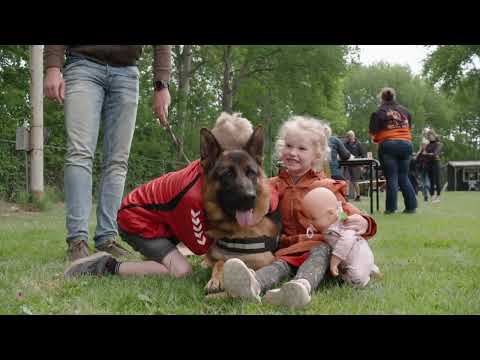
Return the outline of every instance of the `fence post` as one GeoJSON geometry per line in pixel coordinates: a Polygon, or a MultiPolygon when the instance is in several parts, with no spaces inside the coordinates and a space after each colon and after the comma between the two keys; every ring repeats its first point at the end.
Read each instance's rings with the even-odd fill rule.
{"type": "Polygon", "coordinates": [[[30,136],[31,136],[31,150],[30,154],[31,166],[30,176],[31,174],[30,188],[33,196],[38,199],[42,198],[44,194],[43,153],[43,72],[43,45],[31,45],[30,61],[31,83],[30,89],[32,110],[32,120],[30,136]]]}

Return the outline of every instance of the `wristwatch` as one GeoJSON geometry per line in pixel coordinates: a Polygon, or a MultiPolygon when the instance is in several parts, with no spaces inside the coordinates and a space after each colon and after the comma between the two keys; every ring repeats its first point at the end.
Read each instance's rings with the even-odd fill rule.
{"type": "Polygon", "coordinates": [[[168,88],[169,90],[169,85],[168,81],[161,80],[157,80],[155,81],[154,82],[154,90],[157,91],[161,90],[165,88],[168,88]]]}

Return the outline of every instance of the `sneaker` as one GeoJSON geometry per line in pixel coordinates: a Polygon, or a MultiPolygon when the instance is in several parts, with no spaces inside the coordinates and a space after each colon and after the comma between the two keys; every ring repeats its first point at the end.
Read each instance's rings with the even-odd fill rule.
{"type": "Polygon", "coordinates": [[[224,265],[224,270],[223,274],[224,278],[224,287],[226,292],[233,297],[237,297],[249,300],[253,300],[257,302],[261,302],[260,295],[261,287],[255,275],[255,272],[247,267],[244,262],[237,258],[233,258],[226,261],[224,265]]]}
{"type": "Polygon", "coordinates": [[[389,210],[385,210],[384,213],[385,215],[394,214],[395,212],[395,210],[391,211],[389,210]]]}
{"type": "Polygon", "coordinates": [[[79,259],[84,258],[89,256],[89,251],[88,246],[86,241],[82,239],[76,239],[68,241],[67,255],[68,261],[72,262],[79,259]]]}
{"type": "Polygon", "coordinates": [[[416,209],[407,210],[409,209],[405,209],[404,208],[403,213],[408,214],[414,214],[416,213],[416,209]]]}
{"type": "Polygon", "coordinates": [[[71,278],[75,276],[84,275],[102,275],[106,273],[106,265],[109,259],[113,258],[111,254],[104,252],[98,252],[93,255],[83,258],[79,259],[75,261],[67,267],[64,273],[65,278],[71,278]]]}
{"type": "Polygon", "coordinates": [[[279,289],[268,290],[264,297],[264,301],[270,304],[290,307],[295,308],[299,308],[304,307],[309,304],[311,300],[310,290],[310,285],[307,280],[303,279],[296,280],[292,280],[286,283],[279,289]]]}
{"type": "Polygon", "coordinates": [[[359,196],[357,196],[354,200],[354,201],[359,202],[361,201],[361,197],[359,196]]]}
{"type": "Polygon", "coordinates": [[[96,245],[95,247],[97,251],[106,252],[110,253],[111,254],[112,254],[115,258],[128,256],[130,253],[128,250],[123,247],[113,239],[109,239],[105,241],[105,242],[98,246],[96,245]]]}
{"type": "Polygon", "coordinates": [[[439,196],[435,195],[432,197],[432,201],[430,202],[435,203],[439,203],[440,201],[440,200],[439,196]]]}

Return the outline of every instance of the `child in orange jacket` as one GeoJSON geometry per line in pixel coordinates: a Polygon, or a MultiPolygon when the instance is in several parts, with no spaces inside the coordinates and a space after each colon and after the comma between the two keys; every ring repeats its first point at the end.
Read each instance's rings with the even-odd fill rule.
{"type": "Polygon", "coordinates": [[[312,291],[316,289],[325,275],[329,266],[331,249],[321,233],[310,238],[306,234],[309,222],[303,211],[301,202],[305,194],[316,187],[326,187],[334,193],[348,217],[344,225],[358,232],[366,239],[376,234],[376,224],[373,218],[365,214],[345,200],[347,186],[345,182],[326,178],[321,169],[329,155],[328,138],[331,134],[330,128],[323,122],[316,119],[299,116],[295,116],[284,123],[281,127],[276,145],[276,152],[284,167],[277,177],[272,178],[271,182],[278,192],[280,199],[279,207],[283,226],[279,249],[275,254],[278,258],[273,263],[254,272],[238,259],[231,259],[226,262],[224,268],[224,285],[226,292],[232,296],[261,301],[260,295],[271,289],[281,281],[295,275],[293,280],[300,284],[301,291],[283,305],[296,307],[306,305],[309,301],[312,291]]]}

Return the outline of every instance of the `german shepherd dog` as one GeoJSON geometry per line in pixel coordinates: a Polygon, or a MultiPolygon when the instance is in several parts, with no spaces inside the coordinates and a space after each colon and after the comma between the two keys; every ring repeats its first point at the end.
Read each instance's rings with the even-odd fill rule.
{"type": "Polygon", "coordinates": [[[212,276],[205,288],[207,295],[223,291],[223,263],[230,258],[238,258],[244,261],[248,267],[255,270],[274,262],[273,253],[277,247],[280,230],[280,221],[268,214],[270,206],[270,187],[262,167],[263,159],[264,133],[262,126],[257,126],[247,142],[243,149],[223,150],[213,134],[207,128],[202,128],[200,132],[201,161],[205,172],[205,177],[203,188],[204,208],[206,212],[208,235],[214,241],[205,257],[204,265],[213,267],[212,276]]]}

